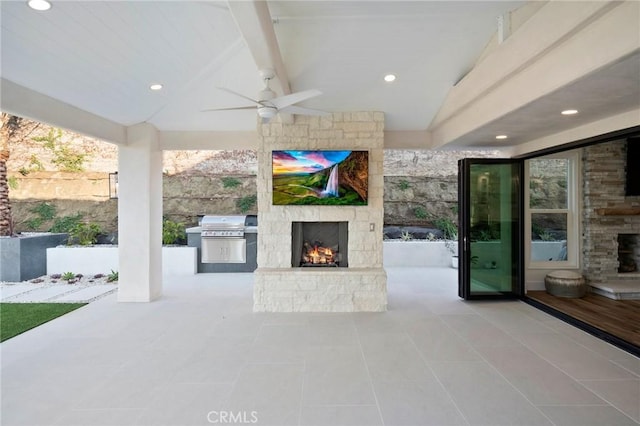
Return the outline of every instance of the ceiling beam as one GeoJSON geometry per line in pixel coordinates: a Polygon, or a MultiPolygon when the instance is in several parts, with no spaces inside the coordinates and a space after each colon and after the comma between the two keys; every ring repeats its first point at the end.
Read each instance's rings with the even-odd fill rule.
{"type": "Polygon", "coordinates": [[[429,127],[432,137],[432,148],[441,147],[542,98],[592,72],[637,52],[640,47],[637,16],[640,12],[640,4],[634,1],[620,2],[586,2],[577,9],[571,2],[549,2],[493,52],[488,55],[450,91],[441,108],[429,127]],[[587,53],[584,46],[589,46],[587,53]]]}
{"type": "Polygon", "coordinates": [[[273,25],[273,21],[268,8],[267,2],[263,0],[239,1],[230,0],[228,3],[229,9],[252,55],[258,69],[273,69],[277,77],[271,81],[271,87],[278,96],[289,95],[291,91],[287,73],[283,61],[273,25]]]}
{"type": "Polygon", "coordinates": [[[235,150],[246,149],[255,150],[258,146],[258,134],[254,131],[161,131],[159,135],[159,142],[161,150],[235,150]]]}
{"type": "Polygon", "coordinates": [[[0,108],[3,112],[45,123],[83,134],[116,144],[123,145],[127,143],[125,126],[86,111],[38,92],[32,90],[3,78],[0,81],[0,91],[2,95],[0,101],[0,108]]]}

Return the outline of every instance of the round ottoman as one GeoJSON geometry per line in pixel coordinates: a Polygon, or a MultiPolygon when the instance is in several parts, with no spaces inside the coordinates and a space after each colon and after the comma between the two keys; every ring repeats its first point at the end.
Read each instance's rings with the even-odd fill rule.
{"type": "Polygon", "coordinates": [[[545,280],[545,285],[546,291],[550,294],[558,297],[573,298],[579,298],[584,296],[587,291],[587,287],[584,276],[576,272],[563,270],[557,270],[546,275],[545,280]]]}

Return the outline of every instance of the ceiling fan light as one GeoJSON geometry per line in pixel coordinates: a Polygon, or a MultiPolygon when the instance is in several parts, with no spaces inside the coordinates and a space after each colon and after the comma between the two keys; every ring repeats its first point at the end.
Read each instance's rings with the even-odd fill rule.
{"type": "Polygon", "coordinates": [[[263,107],[258,108],[258,114],[261,118],[266,119],[270,119],[276,116],[277,114],[277,110],[276,108],[267,106],[263,106],[263,107]]]}

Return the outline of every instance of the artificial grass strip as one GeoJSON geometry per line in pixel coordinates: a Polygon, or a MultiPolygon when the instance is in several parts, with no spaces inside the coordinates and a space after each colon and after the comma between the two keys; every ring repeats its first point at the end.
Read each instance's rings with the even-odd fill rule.
{"type": "Polygon", "coordinates": [[[0,303],[0,342],[4,341],[67,313],[86,305],[86,303],[0,303]]]}

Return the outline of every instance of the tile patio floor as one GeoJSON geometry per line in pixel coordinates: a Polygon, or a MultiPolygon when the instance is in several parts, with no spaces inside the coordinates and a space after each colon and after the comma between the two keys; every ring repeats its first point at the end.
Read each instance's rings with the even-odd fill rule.
{"type": "Polygon", "coordinates": [[[456,270],[441,268],[388,268],[389,311],[385,313],[331,314],[252,314],[252,274],[203,274],[169,279],[162,299],[148,304],[118,304],[113,294],[1,344],[1,425],[188,425],[233,424],[284,425],[637,425],[640,421],[640,360],[521,302],[464,302],[456,297],[456,270]]]}

